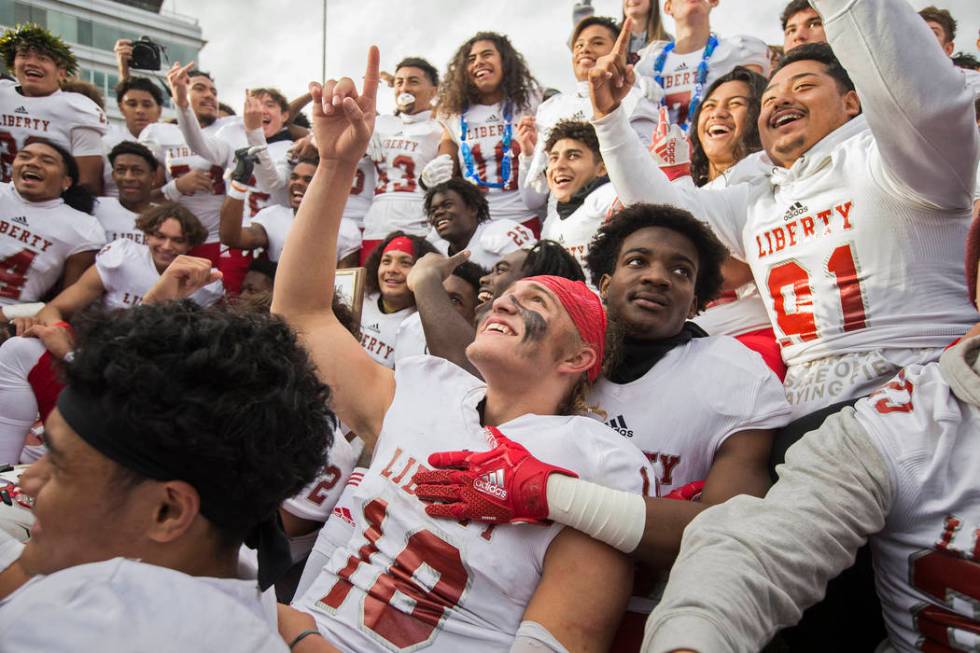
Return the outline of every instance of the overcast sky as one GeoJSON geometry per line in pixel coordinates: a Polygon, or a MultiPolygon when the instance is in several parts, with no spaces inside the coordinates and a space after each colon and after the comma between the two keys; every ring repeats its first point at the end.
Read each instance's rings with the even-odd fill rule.
{"type": "MultiPolygon", "coordinates": [[[[507,34],[528,60],[533,73],[542,84],[565,90],[574,85],[569,52],[565,44],[570,31],[573,0],[489,0],[477,3],[458,0],[327,0],[327,77],[362,75],[367,46],[372,43],[380,47],[382,70],[390,70],[404,56],[424,56],[442,73],[457,46],[479,30],[492,30],[507,34]]],[[[202,51],[200,65],[214,74],[221,98],[239,110],[244,89],[250,86],[277,86],[290,98],[305,91],[307,82],[321,75],[322,0],[166,0],[164,8],[198,18],[208,43],[202,51]]],[[[774,45],[783,43],[778,16],[787,0],[722,0],[712,15],[712,25],[720,35],[752,34],[774,45]]],[[[975,41],[980,23],[978,0],[915,0],[911,2],[917,10],[931,3],[950,10],[960,23],[956,49],[976,53],[975,41]]],[[[621,0],[592,0],[598,14],[620,17],[621,0]]],[[[390,93],[383,93],[381,110],[390,110],[394,104],[390,93]]]]}

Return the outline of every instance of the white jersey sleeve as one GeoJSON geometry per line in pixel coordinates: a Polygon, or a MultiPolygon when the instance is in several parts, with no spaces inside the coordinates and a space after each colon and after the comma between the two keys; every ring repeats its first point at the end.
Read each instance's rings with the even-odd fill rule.
{"type": "Polygon", "coordinates": [[[78,93],[68,92],[64,95],[70,108],[72,125],[70,129],[71,146],[70,150],[75,157],[100,155],[103,153],[102,138],[108,131],[108,121],[103,110],[87,97],[78,93]]]}
{"type": "Polygon", "coordinates": [[[326,464],[320,474],[297,495],[283,502],[283,509],[298,517],[313,521],[325,522],[330,516],[334,507],[345,487],[356,462],[353,449],[339,429],[335,429],[333,444],[328,452],[326,464]]]}
{"type": "Polygon", "coordinates": [[[394,356],[394,362],[396,369],[401,359],[429,353],[420,314],[415,312],[400,323],[396,335],[396,342],[394,356]]]}
{"type": "Polygon", "coordinates": [[[293,210],[284,206],[274,205],[261,210],[250,220],[251,224],[261,226],[265,233],[268,244],[266,248],[269,259],[274,262],[279,261],[294,217],[293,210]]]}

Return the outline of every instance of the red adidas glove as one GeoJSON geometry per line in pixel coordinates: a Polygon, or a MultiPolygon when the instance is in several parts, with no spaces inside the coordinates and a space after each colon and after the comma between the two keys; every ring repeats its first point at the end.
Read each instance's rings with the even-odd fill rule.
{"type": "Polygon", "coordinates": [[[496,447],[487,452],[454,451],[433,453],[427,461],[436,470],[417,472],[413,478],[416,496],[427,504],[426,511],[430,516],[458,520],[474,520],[492,523],[547,523],[548,510],[547,493],[547,479],[553,472],[577,478],[574,472],[546,464],[536,459],[521,445],[506,438],[494,427],[487,427],[489,439],[496,441],[496,447]]]}
{"type": "Polygon", "coordinates": [[[686,134],[678,125],[670,123],[669,113],[666,107],[660,106],[659,121],[650,144],[649,150],[662,171],[671,181],[684,176],[690,176],[691,170],[690,144],[686,134]]]}
{"type": "Polygon", "coordinates": [[[663,497],[669,499],[700,502],[705,481],[695,481],[675,489],[663,497]]]}

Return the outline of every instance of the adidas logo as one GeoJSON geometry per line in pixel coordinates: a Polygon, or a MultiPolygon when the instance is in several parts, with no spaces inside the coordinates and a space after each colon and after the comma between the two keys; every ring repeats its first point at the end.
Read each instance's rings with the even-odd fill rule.
{"type": "Polygon", "coordinates": [[[808,212],[808,208],[804,205],[801,202],[797,201],[790,207],[784,215],[784,221],[789,221],[794,218],[804,214],[808,212]]]}
{"type": "Polygon", "coordinates": [[[376,332],[380,332],[380,324],[381,323],[377,322],[372,324],[362,327],[376,332]]]}
{"type": "Polygon", "coordinates": [[[615,418],[605,423],[610,427],[621,435],[628,438],[632,438],[634,434],[633,430],[629,429],[624,419],[624,415],[620,415],[615,418]]]}
{"type": "Polygon", "coordinates": [[[29,113],[27,109],[23,106],[18,106],[14,111],[14,113],[21,114],[27,114],[29,113]]]}
{"type": "Polygon", "coordinates": [[[352,527],[356,525],[351,512],[347,507],[335,507],[333,510],[332,515],[344,521],[352,527]]]}
{"type": "Polygon", "coordinates": [[[26,225],[30,224],[29,223],[27,219],[26,216],[16,216],[12,218],[12,221],[21,224],[26,225]]]}
{"type": "Polygon", "coordinates": [[[673,70],[675,71],[673,72],[682,72],[687,70],[688,68],[686,62],[681,62],[679,66],[673,70]]]}
{"type": "Polygon", "coordinates": [[[491,114],[486,120],[486,122],[494,122],[499,121],[499,117],[495,114],[491,114]]]}
{"type": "Polygon", "coordinates": [[[504,488],[504,470],[499,469],[476,478],[473,483],[473,487],[477,490],[503,500],[507,499],[507,492],[504,488]]]}

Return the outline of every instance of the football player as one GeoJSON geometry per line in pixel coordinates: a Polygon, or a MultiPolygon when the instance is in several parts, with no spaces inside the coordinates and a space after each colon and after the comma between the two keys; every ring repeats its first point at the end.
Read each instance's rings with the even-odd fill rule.
{"type": "MultiPolygon", "coordinates": [[[[140,77],[132,77],[121,80],[116,87],[117,106],[125,121],[123,126],[110,125],[108,132],[103,138],[103,144],[106,155],[120,142],[138,142],[139,136],[147,126],[158,121],[162,110],[163,96],[159,87],[151,79],[140,77]]],[[[103,162],[103,196],[114,197],[118,195],[118,188],[112,178],[112,164],[106,157],[103,162]]]]}
{"type": "Polygon", "coordinates": [[[116,197],[100,197],[96,203],[93,214],[105,230],[107,241],[126,238],[140,244],[144,243],[145,233],[137,227],[136,220],[139,214],[150,206],[153,188],[159,166],[159,162],[150,150],[141,144],[127,140],[119,142],[108,154],[108,160],[111,171],[112,185],[116,190],[116,197]]]}
{"type": "Polygon", "coordinates": [[[76,158],[79,174],[77,183],[97,195],[101,192],[103,144],[101,140],[107,129],[106,115],[92,100],[78,93],[61,92],[60,83],[77,71],[77,62],[69,47],[59,38],[35,24],[27,24],[7,30],[0,39],[0,50],[7,68],[15,73],[16,81],[0,80],[0,141],[4,150],[0,162],[0,182],[10,182],[13,177],[12,163],[29,138],[44,138],[62,146],[76,158]]]}
{"type": "Polygon", "coordinates": [[[810,4],[808,0],[791,0],[784,9],[780,17],[781,24],[784,35],[784,54],[796,47],[808,43],[823,43],[827,41],[822,18],[810,4]]]}
{"type": "MultiPolygon", "coordinates": [[[[568,416],[566,409],[598,374],[603,354],[604,315],[597,298],[583,285],[544,275],[524,280],[495,303],[468,353],[488,380],[487,384],[441,358],[422,356],[405,359],[395,373],[373,362],[335,318],[330,308],[335,264],[322,258],[312,268],[309,262],[318,250],[334,248],[346,190],[371,136],[378,76],[378,51],[372,47],[362,95],[348,78],[314,87],[314,125],[322,161],[294,224],[294,240],[283,254],[272,307],[302,334],[323,378],[331,383],[337,415],[374,449],[374,458],[355,491],[351,539],[328,559],[310,556],[321,572],[294,606],[314,617],[318,632],[343,651],[379,651],[425,646],[433,651],[572,650],[605,650],[629,591],[629,564],[609,548],[561,529],[487,528],[473,524],[439,524],[425,515],[408,480],[425,457],[443,442],[464,442],[481,447],[504,431],[536,450],[553,452],[586,477],[607,479],[624,489],[641,490],[640,471],[649,469],[642,454],[602,424],[583,417],[568,416]]],[[[488,487],[503,479],[487,479],[488,487]]]]}

